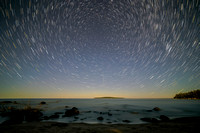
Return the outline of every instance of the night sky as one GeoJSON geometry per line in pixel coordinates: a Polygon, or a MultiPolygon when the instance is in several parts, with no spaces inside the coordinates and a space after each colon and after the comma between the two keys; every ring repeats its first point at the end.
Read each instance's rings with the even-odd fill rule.
{"type": "Polygon", "coordinates": [[[200,0],[0,0],[0,98],[92,98],[98,96],[118,96],[130,98],[158,98],[173,97],[176,93],[188,91],[200,88],[200,0]]]}

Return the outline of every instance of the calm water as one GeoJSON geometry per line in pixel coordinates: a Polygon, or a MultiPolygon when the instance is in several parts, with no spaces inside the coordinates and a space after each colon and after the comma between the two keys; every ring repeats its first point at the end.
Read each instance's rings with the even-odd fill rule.
{"type": "MultiPolygon", "coordinates": [[[[69,122],[100,123],[124,123],[123,120],[128,120],[135,124],[138,123],[143,123],[139,118],[148,117],[159,118],[160,115],[165,115],[171,118],[183,117],[192,116],[200,116],[200,100],[187,100],[165,99],[15,99],[9,100],[11,99],[7,99],[5,100],[15,101],[20,104],[10,104],[5,106],[13,106],[18,108],[22,108],[27,105],[38,108],[42,108],[44,116],[49,116],[57,112],[63,112],[63,114],[60,114],[60,118],[56,119],[49,120],[47,121],[69,122]],[[76,107],[79,109],[80,113],[76,118],[72,117],[62,117],[66,109],[65,106],[68,106],[69,108],[76,107]],[[150,112],[146,110],[151,110],[155,107],[159,107],[162,111],[154,111],[150,112]],[[101,116],[105,119],[102,121],[98,121],[96,117],[100,117],[101,116]],[[40,101],[44,101],[48,104],[44,105],[39,105],[40,101]],[[108,115],[108,112],[113,115],[111,116],[108,115]]],[[[0,123],[6,120],[8,118],[0,117],[0,123]]],[[[4,99],[0,101],[5,101],[4,99]]]]}

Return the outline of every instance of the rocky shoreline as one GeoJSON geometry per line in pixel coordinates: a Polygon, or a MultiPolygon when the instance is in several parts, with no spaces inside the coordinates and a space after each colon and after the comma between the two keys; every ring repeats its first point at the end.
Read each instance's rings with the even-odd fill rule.
{"type": "Polygon", "coordinates": [[[1,133],[14,133],[12,132],[19,133],[48,133],[69,133],[120,133],[150,133],[154,132],[171,133],[194,133],[199,131],[200,129],[199,125],[200,117],[187,117],[183,118],[179,118],[167,121],[168,122],[162,122],[143,124],[95,124],[75,123],[69,123],[49,122],[33,122],[17,124],[5,125],[0,125],[0,129],[1,133]]]}
{"type": "Polygon", "coordinates": [[[143,115],[136,110],[132,110],[130,113],[125,110],[115,110],[117,109],[100,111],[92,110],[87,111],[77,108],[79,107],[67,106],[68,105],[63,106],[60,112],[56,111],[50,114],[46,115],[42,109],[43,106],[44,108],[49,104],[44,101],[38,102],[37,105],[41,108],[36,108],[36,106],[31,106],[27,105],[23,106],[19,103],[15,101],[0,101],[0,116],[10,118],[0,124],[0,132],[3,133],[23,133],[21,132],[28,133],[46,133],[44,132],[53,133],[55,132],[60,133],[67,133],[65,132],[76,133],[78,132],[83,133],[123,133],[128,132],[126,133],[136,132],[140,133],[141,132],[158,132],[167,133],[194,132],[200,128],[199,126],[200,117],[188,117],[171,119],[162,113],[163,109],[158,107],[150,108],[152,109],[143,110],[143,113],[149,114],[153,113],[157,114],[157,117],[142,117],[143,115]],[[132,120],[123,118],[117,121],[116,116],[121,116],[116,114],[122,114],[126,113],[135,116],[141,116],[139,117],[141,121],[146,122],[142,124],[132,124],[132,120]],[[86,114],[96,114],[91,116],[99,123],[93,124],[89,124],[84,121],[89,118],[86,114]],[[67,121],[63,123],[59,122],[54,122],[60,118],[72,119],[72,121],[67,121]],[[116,123],[111,122],[116,120],[116,123]]]}
{"type": "MultiPolygon", "coordinates": [[[[69,106],[65,106],[64,108],[66,108],[61,112],[54,112],[53,114],[49,115],[45,115],[43,114],[43,110],[39,108],[34,108],[28,105],[27,105],[22,108],[17,108],[13,106],[1,106],[0,115],[0,116],[9,118],[1,124],[17,124],[29,122],[52,121],[51,120],[59,119],[60,118],[69,117],[74,119],[74,121],[78,120],[82,120],[83,123],[88,123],[83,121],[86,119],[87,119],[87,117],[83,118],[79,118],[79,114],[82,113],[92,113],[96,114],[96,118],[93,119],[95,119],[100,123],[104,121],[105,119],[108,120],[110,119],[108,118],[112,118],[113,115],[109,109],[107,112],[96,111],[92,111],[82,112],[76,107],[69,108],[69,106]]],[[[157,117],[159,118],[145,117],[141,117],[140,120],[144,122],[148,122],[153,123],[169,121],[171,119],[164,115],[161,115],[157,117]]],[[[1,102],[1,105],[18,104],[17,102],[8,101],[5,101],[1,102]]],[[[146,112],[158,112],[162,110],[158,107],[154,107],[154,108],[150,110],[146,110],[146,112]]],[[[120,123],[131,123],[131,120],[126,119],[122,119],[120,123]]],[[[47,104],[46,102],[42,101],[37,105],[43,106],[47,104]]],[[[139,112],[129,112],[132,114],[139,114],[139,112]]],[[[113,124],[112,121],[108,121],[107,123],[109,124],[113,124]]],[[[119,112],[121,111],[119,110],[114,110],[119,112]]],[[[115,121],[116,124],[117,122],[117,120],[113,120],[115,121]]]]}

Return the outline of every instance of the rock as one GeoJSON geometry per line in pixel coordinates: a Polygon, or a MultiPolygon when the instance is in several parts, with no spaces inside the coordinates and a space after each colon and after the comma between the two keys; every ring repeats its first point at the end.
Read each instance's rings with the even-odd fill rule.
{"type": "Polygon", "coordinates": [[[163,121],[169,121],[170,119],[168,117],[164,115],[160,115],[160,119],[163,121]]]}
{"type": "Polygon", "coordinates": [[[139,112],[131,112],[131,114],[139,114],[139,112]]]}
{"type": "Polygon", "coordinates": [[[145,110],[148,112],[152,112],[152,110],[145,110]]]}
{"type": "Polygon", "coordinates": [[[41,104],[39,105],[43,105],[47,103],[43,101],[39,103],[41,104]]]}
{"type": "Polygon", "coordinates": [[[151,118],[148,118],[144,117],[146,118],[141,118],[140,120],[147,122],[151,122],[151,118]]]}
{"type": "Polygon", "coordinates": [[[73,110],[74,114],[79,114],[79,112],[78,108],[74,107],[70,110],[73,110]]]}
{"type": "Polygon", "coordinates": [[[11,101],[4,101],[0,102],[0,104],[11,104],[13,102],[11,101]]]}
{"type": "Polygon", "coordinates": [[[108,116],[112,116],[113,115],[109,112],[108,111],[108,116]]]}
{"type": "Polygon", "coordinates": [[[157,107],[153,108],[154,111],[160,111],[161,109],[157,107]]]}
{"type": "Polygon", "coordinates": [[[9,118],[10,118],[9,120],[4,123],[9,123],[7,124],[11,123],[12,124],[21,123],[25,121],[28,122],[35,121],[39,121],[41,120],[41,116],[44,114],[40,111],[42,110],[36,109],[34,109],[30,107],[26,107],[28,108],[20,109],[13,109],[8,112],[5,114],[4,115],[9,118]]]}
{"type": "Polygon", "coordinates": [[[65,108],[69,108],[69,106],[65,106],[65,108]]]}
{"type": "Polygon", "coordinates": [[[16,100],[15,102],[14,100],[13,104],[17,104],[16,100]]]}
{"type": "Polygon", "coordinates": [[[42,115],[43,117],[43,113],[40,112],[40,110],[34,109],[30,110],[32,111],[27,111],[23,114],[25,114],[25,120],[29,122],[34,121],[39,121],[42,119],[40,119],[42,115]]]}
{"type": "Polygon", "coordinates": [[[79,120],[84,120],[88,118],[83,118],[79,120]]]}
{"type": "Polygon", "coordinates": [[[70,117],[76,115],[80,114],[79,113],[79,112],[78,108],[74,107],[72,109],[66,110],[65,115],[66,117],[70,117]]]}
{"type": "Polygon", "coordinates": [[[74,107],[73,106],[72,110],[78,110],[78,108],[74,107]]]}
{"type": "Polygon", "coordinates": [[[153,123],[157,123],[159,121],[155,118],[152,118],[151,121],[153,123]]]}
{"type": "Polygon", "coordinates": [[[48,116],[44,116],[43,119],[45,120],[49,120],[49,117],[48,116]]]}
{"type": "Polygon", "coordinates": [[[96,119],[102,121],[104,118],[103,117],[99,117],[96,119]]]}
{"type": "Polygon", "coordinates": [[[79,117],[74,117],[74,119],[79,119],[79,117]]]}
{"type": "Polygon", "coordinates": [[[62,115],[62,117],[68,117],[70,116],[62,115]]]}
{"type": "Polygon", "coordinates": [[[123,122],[128,123],[132,122],[128,120],[123,120],[123,122]]]}

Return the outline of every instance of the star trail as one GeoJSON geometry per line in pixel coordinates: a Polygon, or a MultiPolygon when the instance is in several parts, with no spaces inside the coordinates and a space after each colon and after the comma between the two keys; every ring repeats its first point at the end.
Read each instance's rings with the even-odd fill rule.
{"type": "Polygon", "coordinates": [[[200,0],[14,0],[0,0],[0,98],[13,97],[21,98],[26,97],[37,97],[88,98],[98,96],[119,96],[131,98],[160,97],[172,97],[176,93],[200,88],[200,0]]]}

